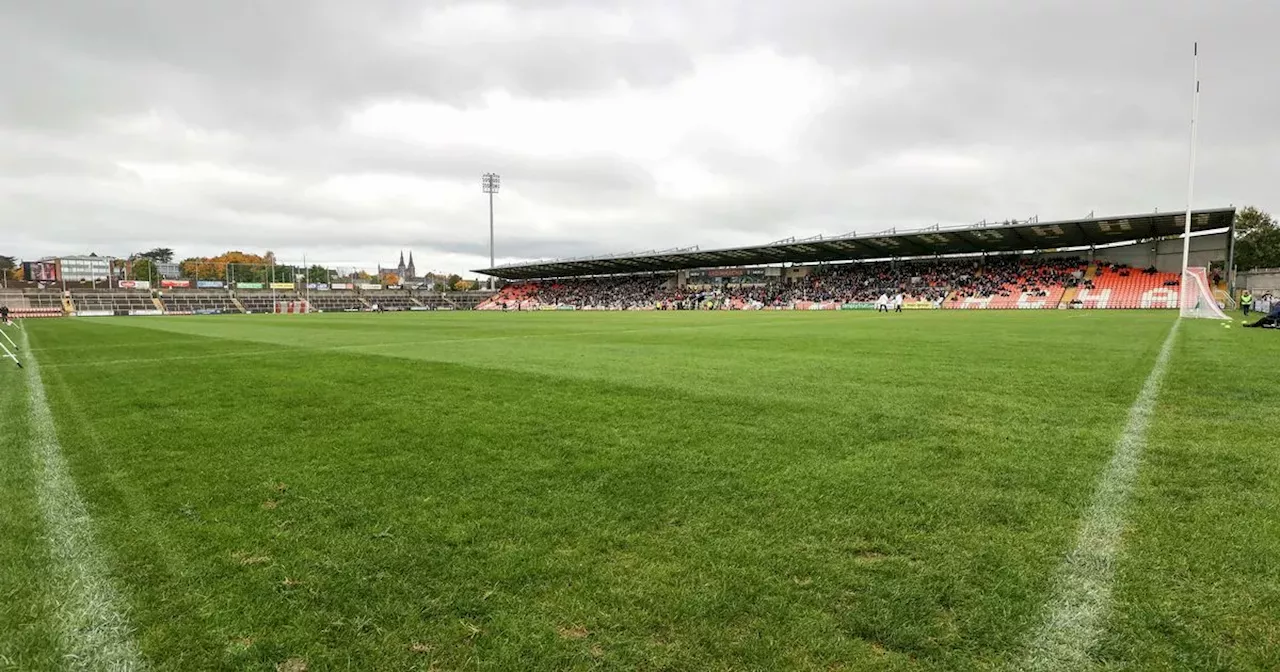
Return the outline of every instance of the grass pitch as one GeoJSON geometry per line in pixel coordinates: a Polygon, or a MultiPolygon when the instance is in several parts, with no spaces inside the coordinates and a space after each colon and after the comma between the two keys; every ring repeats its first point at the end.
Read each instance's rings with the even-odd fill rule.
{"type": "MultiPolygon", "coordinates": [[[[556,670],[999,669],[1017,665],[1052,596],[1054,574],[1075,537],[1128,413],[1175,317],[1163,312],[949,312],[865,313],[580,313],[255,316],[28,321],[27,328],[68,468],[90,512],[96,540],[145,660],[155,670],[398,669],[556,670]]],[[[1102,669],[1280,669],[1280,467],[1273,427],[1280,390],[1268,365],[1280,352],[1277,335],[1189,320],[1182,325],[1147,439],[1102,640],[1091,651],[1102,669]]],[[[52,570],[23,371],[0,368],[0,669],[62,669],[67,645],[56,624],[58,573],[52,570]]]]}

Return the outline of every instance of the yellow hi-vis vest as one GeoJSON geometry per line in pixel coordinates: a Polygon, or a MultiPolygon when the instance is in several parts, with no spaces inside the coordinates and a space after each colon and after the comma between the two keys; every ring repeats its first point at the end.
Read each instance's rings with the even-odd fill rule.
{"type": "Polygon", "coordinates": [[[1240,302],[1242,306],[1251,305],[1253,301],[1253,298],[1250,292],[1246,291],[1241,295],[1240,302]]]}

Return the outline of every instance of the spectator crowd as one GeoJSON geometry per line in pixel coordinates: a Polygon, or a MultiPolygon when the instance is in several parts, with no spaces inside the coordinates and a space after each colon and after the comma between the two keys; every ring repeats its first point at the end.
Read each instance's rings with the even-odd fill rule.
{"type": "Polygon", "coordinates": [[[790,278],[723,279],[720,284],[678,287],[673,275],[570,279],[510,285],[493,300],[494,307],[510,310],[552,306],[607,310],[662,309],[671,310],[783,307],[802,302],[826,303],[874,302],[879,296],[903,294],[907,301],[940,302],[949,295],[958,300],[970,297],[1011,296],[1019,292],[1029,296],[1046,296],[1056,287],[1089,286],[1083,275],[1088,264],[1079,258],[1029,258],[1013,256],[997,256],[982,258],[946,259],[838,264],[815,267],[808,274],[790,278]]]}

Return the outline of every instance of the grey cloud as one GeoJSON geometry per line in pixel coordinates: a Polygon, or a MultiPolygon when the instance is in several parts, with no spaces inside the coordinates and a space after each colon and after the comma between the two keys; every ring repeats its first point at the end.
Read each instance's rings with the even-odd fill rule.
{"type": "Polygon", "coordinates": [[[531,157],[514,155],[492,150],[458,145],[426,149],[406,143],[337,136],[302,135],[254,143],[233,158],[244,163],[297,174],[326,175],[341,172],[353,173],[368,172],[435,178],[472,179],[478,192],[481,173],[498,171],[510,180],[525,184],[575,184],[583,191],[602,190],[612,193],[653,191],[651,175],[623,158],[606,155],[531,157]]]}
{"type": "Polygon", "coordinates": [[[86,122],[104,113],[167,108],[200,125],[272,129],[333,125],[349,107],[378,96],[428,99],[463,106],[476,103],[480,93],[497,88],[535,97],[578,94],[626,81],[638,86],[658,86],[689,70],[692,61],[681,45],[659,39],[613,40],[587,37],[577,40],[536,38],[497,44],[476,43],[448,48],[393,39],[420,18],[421,4],[398,0],[353,3],[334,0],[229,1],[214,3],[192,3],[161,0],[46,1],[20,4],[0,17],[0,36],[26,56],[0,63],[0,79],[23,83],[23,99],[0,108],[0,118],[37,126],[46,112],[69,123],[86,122]]]}
{"type": "Polygon", "coordinates": [[[0,219],[6,253],[125,252],[161,244],[195,255],[236,248],[310,250],[323,257],[377,261],[402,246],[477,267],[487,261],[487,223],[477,176],[491,170],[503,174],[506,188],[498,203],[499,257],[560,257],[696,244],[711,247],[803,236],[1041,215],[1048,218],[1180,207],[1185,196],[1191,40],[1201,40],[1203,90],[1197,206],[1253,203],[1275,210],[1273,177],[1280,171],[1280,89],[1274,85],[1280,3],[1238,0],[1211,3],[981,0],[966,1],[814,0],[787,3],[746,0],[507,0],[507,4],[538,10],[587,8],[625,11],[636,18],[629,39],[528,37],[508,42],[457,41],[462,47],[416,42],[407,36],[426,4],[404,0],[292,0],[195,3],[170,0],[0,0],[0,40],[15,57],[0,61],[0,219]],[[694,199],[664,199],[645,166],[604,152],[562,156],[526,156],[478,147],[474,137],[434,150],[348,134],[340,124],[348,113],[372,100],[428,100],[468,109],[488,90],[504,89],[522,97],[571,100],[621,83],[657,89],[692,70],[694,56],[759,48],[808,59],[855,79],[814,121],[791,150],[800,163],[739,149],[714,134],[686,139],[678,152],[735,186],[731,193],[694,199]],[[307,196],[314,185],[344,175],[391,175],[455,181],[476,192],[475,208],[389,201],[361,206],[307,196]],[[129,162],[205,163],[263,174],[281,182],[266,186],[197,185],[156,189],[118,165],[129,162]],[[981,163],[973,172],[889,167],[907,152],[964,156],[981,163]],[[126,131],[119,120],[149,112],[190,128],[176,131],[126,131]],[[517,207],[521,199],[566,216],[551,223],[517,207]]]}
{"type": "MultiPolygon", "coordinates": [[[[180,257],[215,253],[233,249],[255,252],[273,249],[284,259],[297,263],[304,255],[315,263],[347,263],[370,267],[391,262],[391,250],[412,249],[425,264],[442,255],[458,255],[471,258],[470,266],[487,265],[487,230],[477,213],[462,213],[443,227],[438,213],[430,220],[353,217],[348,222],[336,223],[334,214],[343,215],[341,207],[318,208],[310,214],[299,203],[246,204],[247,216],[230,209],[155,209],[108,203],[55,203],[39,197],[14,198],[16,210],[27,213],[30,221],[40,221],[40,228],[24,227],[13,237],[6,236],[6,245],[40,245],[46,254],[72,254],[94,252],[104,255],[123,255],[157,246],[173,246],[180,257]],[[317,227],[323,227],[323,235],[317,235],[317,227]]],[[[531,227],[504,220],[498,248],[501,257],[542,258],[584,255],[599,251],[593,240],[562,234],[528,235],[531,227]]]]}

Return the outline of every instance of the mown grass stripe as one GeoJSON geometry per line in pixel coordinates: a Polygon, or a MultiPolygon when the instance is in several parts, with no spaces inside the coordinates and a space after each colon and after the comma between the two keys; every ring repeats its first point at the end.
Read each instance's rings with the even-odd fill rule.
{"type": "Polygon", "coordinates": [[[121,599],[110,578],[107,565],[94,540],[92,519],[70,473],[57,438],[53,418],[47,402],[38,362],[32,354],[25,331],[22,340],[29,396],[28,415],[37,475],[37,497],[50,545],[55,611],[69,669],[125,671],[145,669],[143,659],[132,637],[121,599]]]}
{"type": "Polygon", "coordinates": [[[1110,608],[1116,561],[1120,552],[1128,505],[1146,442],[1146,434],[1166,372],[1180,321],[1176,320],[1164,341],[1156,360],[1128,414],[1128,418],[1080,528],[1074,548],[1064,559],[1055,578],[1053,597],[1046,609],[1046,617],[1033,638],[1027,654],[1017,669],[1051,672],[1085,669],[1091,664],[1090,652],[1100,637],[1107,612],[1110,608]]]}

